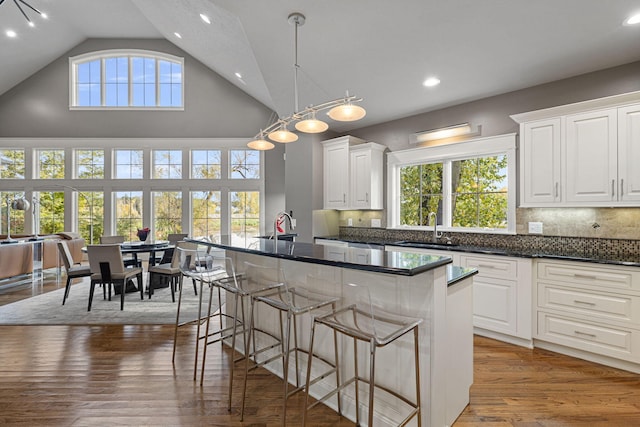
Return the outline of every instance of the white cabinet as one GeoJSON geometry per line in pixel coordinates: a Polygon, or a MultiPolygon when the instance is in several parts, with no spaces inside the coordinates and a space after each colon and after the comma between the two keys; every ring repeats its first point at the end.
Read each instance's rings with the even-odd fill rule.
{"type": "Polygon", "coordinates": [[[474,330],[476,334],[528,347],[532,347],[532,286],[531,259],[502,256],[451,251],[411,248],[388,245],[384,249],[402,252],[408,252],[427,253],[442,256],[451,256],[454,265],[478,269],[478,274],[473,277],[473,320],[474,330]]]}
{"type": "Polygon", "coordinates": [[[519,199],[521,207],[552,207],[640,206],[640,170],[635,163],[640,156],[640,92],[614,96],[510,116],[520,124],[520,192],[519,199]]]}
{"type": "Polygon", "coordinates": [[[521,129],[523,142],[520,155],[521,175],[521,187],[520,202],[521,206],[532,205],[538,206],[555,203],[561,201],[561,189],[560,185],[561,175],[561,120],[556,118],[524,124],[521,129]]]}
{"type": "Polygon", "coordinates": [[[324,166],[323,187],[324,209],[383,209],[383,154],[386,147],[375,143],[367,143],[355,137],[347,136],[323,141],[323,160],[324,166]]]}
{"type": "Polygon", "coordinates": [[[566,154],[565,158],[566,176],[566,197],[568,202],[608,202],[617,200],[617,193],[616,189],[617,181],[617,109],[612,109],[603,110],[573,115],[566,117],[566,154]]]}
{"type": "Polygon", "coordinates": [[[578,262],[547,260],[541,260],[536,263],[535,275],[537,324],[534,334],[537,346],[545,347],[546,342],[554,345],[550,349],[606,364],[640,372],[640,329],[640,270],[636,267],[617,266],[578,262]],[[629,361],[636,365],[624,365],[629,361]]]}
{"type": "Polygon", "coordinates": [[[379,144],[371,143],[367,143],[351,147],[350,152],[350,208],[355,209],[383,209],[383,154],[386,148],[379,144]]]}

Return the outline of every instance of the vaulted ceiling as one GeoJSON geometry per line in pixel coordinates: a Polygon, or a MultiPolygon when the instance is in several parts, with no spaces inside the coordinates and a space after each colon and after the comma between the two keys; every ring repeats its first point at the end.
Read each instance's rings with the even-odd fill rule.
{"type": "Polygon", "coordinates": [[[367,116],[357,126],[370,125],[640,60],[640,25],[626,27],[622,22],[631,14],[640,12],[640,0],[398,0],[161,0],[25,0],[48,15],[46,20],[23,6],[35,26],[31,29],[12,0],[5,0],[0,6],[0,95],[88,38],[166,38],[250,95],[281,115],[288,115],[294,111],[294,28],[286,19],[291,12],[302,12],[307,22],[299,29],[298,82],[300,107],[342,97],[346,90],[363,98],[367,116]],[[430,76],[437,76],[442,84],[428,88],[421,83],[430,76]],[[9,28],[18,33],[13,39],[4,34],[9,28]],[[200,14],[208,15],[211,24],[201,21],[200,14]]]}

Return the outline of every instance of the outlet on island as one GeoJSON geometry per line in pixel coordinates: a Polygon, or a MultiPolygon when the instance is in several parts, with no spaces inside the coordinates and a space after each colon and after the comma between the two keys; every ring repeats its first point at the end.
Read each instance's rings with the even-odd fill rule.
{"type": "Polygon", "coordinates": [[[347,221],[347,225],[351,227],[352,225],[353,227],[353,220],[352,218],[348,218],[347,221]]]}
{"type": "Polygon", "coordinates": [[[541,222],[528,222],[528,230],[529,234],[543,234],[543,223],[541,222]]]}

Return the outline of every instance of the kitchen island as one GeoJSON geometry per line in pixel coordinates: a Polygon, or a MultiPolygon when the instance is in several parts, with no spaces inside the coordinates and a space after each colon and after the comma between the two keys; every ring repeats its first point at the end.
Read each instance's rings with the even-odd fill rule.
{"type": "MultiPolygon", "coordinates": [[[[198,243],[224,249],[234,262],[237,272],[243,271],[245,261],[260,265],[283,268],[287,281],[303,287],[308,275],[319,277],[328,288],[311,290],[333,296],[341,294],[342,285],[349,283],[366,284],[370,289],[373,303],[388,311],[422,319],[419,344],[422,420],[423,425],[437,427],[451,425],[469,402],[469,388],[473,380],[472,277],[476,270],[451,267],[451,258],[431,255],[357,248],[345,248],[338,254],[335,247],[294,242],[257,239],[244,245],[224,244],[229,239],[223,238],[221,243],[193,241],[198,243]]],[[[376,364],[376,382],[397,391],[410,398],[415,396],[413,360],[413,347],[410,339],[403,338],[396,344],[379,352],[376,364]]],[[[376,393],[376,425],[392,425],[404,417],[404,404],[381,393],[376,393]]],[[[351,345],[342,345],[341,369],[345,378],[353,371],[351,345]]],[[[355,421],[355,408],[352,389],[343,392],[342,409],[345,416],[355,421]]],[[[317,340],[320,355],[332,361],[333,350],[328,339],[319,333],[317,340]]],[[[310,324],[308,320],[298,326],[299,345],[307,348],[310,324]]],[[[335,381],[329,377],[317,384],[310,394],[317,397],[332,387],[335,381]]],[[[261,327],[276,327],[277,320],[258,311],[256,317],[261,327]]],[[[368,372],[368,353],[363,346],[358,349],[361,374],[368,372]]],[[[277,362],[268,366],[271,371],[282,377],[281,367],[277,362]]],[[[335,397],[326,402],[331,407],[337,409],[335,397]]],[[[295,379],[295,373],[291,372],[288,378],[295,379]]],[[[363,406],[359,409],[365,414],[367,409],[363,406]]]]}

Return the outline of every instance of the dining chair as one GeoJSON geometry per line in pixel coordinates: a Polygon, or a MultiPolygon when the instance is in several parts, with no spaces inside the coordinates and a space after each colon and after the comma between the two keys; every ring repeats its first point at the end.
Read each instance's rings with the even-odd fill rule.
{"type": "MultiPolygon", "coordinates": [[[[101,244],[121,244],[125,242],[125,237],[122,235],[113,235],[109,236],[100,236],[99,240],[101,244]]],[[[141,261],[139,261],[136,254],[134,254],[129,258],[124,259],[124,265],[128,267],[142,267],[141,261]]]]}
{"type": "MultiPolygon", "coordinates": [[[[120,285],[121,307],[123,311],[127,282],[135,277],[136,278],[141,300],[143,299],[144,290],[142,277],[143,271],[142,267],[125,268],[119,244],[106,244],[102,245],[88,245],[87,250],[91,274],[91,283],[88,307],[90,312],[96,283],[100,283],[106,286],[112,286],[120,285]]],[[[109,297],[111,295],[109,289],[109,297]]]]}
{"type": "Polygon", "coordinates": [[[188,233],[169,233],[167,239],[169,241],[169,245],[175,245],[177,242],[182,241],[188,236],[188,233]]]}
{"type": "Polygon", "coordinates": [[[71,253],[65,241],[62,240],[57,242],[58,251],[63,263],[67,275],[65,290],[62,305],[64,305],[68,297],[71,285],[71,281],[75,278],[86,277],[91,276],[90,266],[86,265],[80,265],[80,263],[74,263],[71,253]]]}
{"type": "MultiPolygon", "coordinates": [[[[176,287],[182,283],[181,278],[182,274],[179,263],[180,259],[179,255],[179,251],[174,248],[169,248],[165,253],[160,264],[154,265],[148,267],[149,278],[148,283],[149,299],[150,299],[159,280],[168,281],[171,290],[172,302],[175,302],[175,295],[176,287]],[[167,252],[171,253],[171,257],[167,257],[167,252]]],[[[180,247],[186,245],[182,240],[175,243],[176,247],[180,247]]],[[[194,290],[196,285],[194,284],[194,290]]]]}

